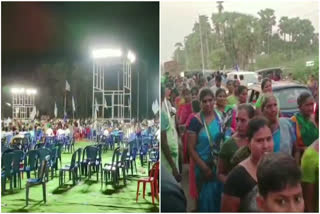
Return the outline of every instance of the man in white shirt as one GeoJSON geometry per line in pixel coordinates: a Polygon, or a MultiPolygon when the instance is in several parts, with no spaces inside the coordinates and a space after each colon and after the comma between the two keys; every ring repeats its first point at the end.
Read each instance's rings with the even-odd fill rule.
{"type": "Polygon", "coordinates": [[[70,136],[71,137],[72,136],[70,130],[66,125],[64,128],[64,132],[66,136],[70,136]]]}
{"type": "Polygon", "coordinates": [[[65,134],[65,130],[64,130],[61,128],[60,127],[57,131],[57,136],[61,136],[61,135],[65,134]]]}
{"type": "Polygon", "coordinates": [[[106,127],[103,133],[104,136],[109,136],[109,132],[107,128],[106,127]]]}
{"type": "Polygon", "coordinates": [[[220,75],[219,75],[215,77],[215,85],[210,88],[212,91],[215,97],[216,92],[220,87],[221,89],[221,83],[222,79],[220,75]]]}
{"type": "Polygon", "coordinates": [[[46,132],[46,136],[50,137],[54,136],[54,134],[52,128],[49,126],[46,131],[45,134],[46,132]]]}

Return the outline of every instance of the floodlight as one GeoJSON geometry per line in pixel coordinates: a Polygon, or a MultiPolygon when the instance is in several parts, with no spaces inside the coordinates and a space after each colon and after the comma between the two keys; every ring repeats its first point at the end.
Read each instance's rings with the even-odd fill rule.
{"type": "Polygon", "coordinates": [[[122,55],[122,51],[119,49],[96,49],[98,50],[93,50],[92,53],[92,57],[95,58],[106,58],[117,57],[121,57],[122,55]]]}
{"type": "Polygon", "coordinates": [[[34,89],[27,89],[26,91],[27,95],[33,95],[37,93],[38,92],[34,89]]]}
{"type": "Polygon", "coordinates": [[[11,93],[16,94],[22,94],[26,91],[25,90],[24,88],[12,88],[11,91],[11,93]]]}
{"type": "Polygon", "coordinates": [[[130,51],[129,51],[127,56],[131,63],[134,63],[136,59],[135,55],[130,51]]]}

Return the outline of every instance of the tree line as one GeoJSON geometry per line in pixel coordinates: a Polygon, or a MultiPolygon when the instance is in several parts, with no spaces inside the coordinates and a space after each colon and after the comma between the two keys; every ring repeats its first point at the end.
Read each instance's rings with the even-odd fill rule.
{"type": "Polygon", "coordinates": [[[235,12],[229,12],[223,11],[223,6],[221,0],[217,6],[219,13],[212,13],[211,18],[202,14],[194,25],[191,33],[184,38],[184,42],[179,42],[175,44],[175,50],[173,54],[173,59],[177,61],[181,70],[198,70],[202,68],[219,70],[225,68],[233,68],[238,65],[241,70],[253,70],[256,58],[263,55],[281,54],[287,60],[292,60],[297,56],[314,54],[318,52],[319,41],[318,36],[310,20],[297,17],[291,18],[284,16],[280,18],[278,24],[274,9],[267,8],[260,10],[256,16],[235,12]]]}

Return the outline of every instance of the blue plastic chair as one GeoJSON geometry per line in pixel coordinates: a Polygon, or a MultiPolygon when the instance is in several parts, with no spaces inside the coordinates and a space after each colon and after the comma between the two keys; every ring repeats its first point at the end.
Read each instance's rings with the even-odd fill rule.
{"type": "Polygon", "coordinates": [[[77,151],[73,153],[72,156],[70,165],[66,165],[59,170],[59,186],[61,186],[64,182],[65,184],[65,172],[69,172],[69,179],[70,181],[72,176],[73,184],[74,185],[75,185],[77,176],[77,170],[76,161],[78,153],[77,151]]]}
{"type": "Polygon", "coordinates": [[[13,178],[12,174],[12,170],[14,154],[13,152],[9,152],[11,153],[7,153],[3,154],[2,159],[3,168],[2,171],[1,175],[2,185],[2,191],[4,194],[6,187],[6,183],[7,177],[10,181],[10,189],[12,192],[12,178],[13,178]]]}
{"type": "Polygon", "coordinates": [[[117,165],[117,168],[118,178],[120,178],[120,169],[122,172],[122,178],[123,176],[124,185],[126,185],[126,172],[128,167],[127,166],[126,157],[127,159],[128,150],[126,147],[122,152],[120,160],[117,165]]]}
{"type": "Polygon", "coordinates": [[[150,166],[154,164],[159,161],[159,150],[155,149],[153,149],[149,151],[148,154],[148,173],[150,170],[150,166]]]}
{"type": "MultiPolygon", "coordinates": [[[[37,150],[38,152],[40,164],[41,164],[42,164],[45,159],[46,161],[47,166],[46,169],[46,179],[48,180],[49,169],[50,165],[51,150],[45,148],[41,148],[37,150]]],[[[41,169],[41,165],[40,166],[41,169]]]]}
{"type": "Polygon", "coordinates": [[[147,156],[149,148],[149,144],[142,144],[139,151],[141,166],[144,166],[144,160],[148,161],[147,160],[147,156]]]}
{"type": "Polygon", "coordinates": [[[105,183],[107,186],[108,180],[111,180],[113,184],[113,186],[117,186],[115,185],[118,184],[118,164],[120,156],[120,147],[118,147],[114,150],[112,158],[112,161],[113,162],[104,164],[104,165],[101,176],[101,187],[102,187],[105,180],[105,183]]]}
{"type": "Polygon", "coordinates": [[[23,169],[24,168],[20,169],[20,163],[23,161],[24,157],[24,152],[22,151],[17,150],[13,152],[14,156],[13,157],[12,174],[12,175],[14,179],[14,187],[16,187],[16,181],[18,178],[18,183],[20,190],[21,188],[21,172],[23,169]]]}
{"type": "MultiPolygon", "coordinates": [[[[87,168],[89,173],[88,174],[89,180],[91,177],[92,171],[92,167],[97,174],[97,180],[99,180],[99,170],[101,162],[98,163],[100,164],[97,164],[99,155],[99,148],[95,146],[91,146],[87,148],[87,168]]],[[[101,159],[101,154],[100,157],[101,159]]]]}
{"type": "Polygon", "coordinates": [[[136,140],[134,140],[128,143],[129,147],[129,155],[127,155],[126,160],[128,166],[127,170],[127,174],[130,166],[131,169],[131,175],[133,175],[133,165],[135,166],[135,170],[137,174],[136,158],[136,157],[138,150],[136,140]]]}
{"type": "Polygon", "coordinates": [[[42,185],[43,195],[43,200],[45,204],[46,202],[46,174],[48,165],[47,161],[51,158],[47,156],[41,163],[41,166],[38,174],[38,178],[32,179],[28,179],[26,185],[26,206],[28,206],[29,196],[29,188],[33,186],[40,185],[42,185]]]}
{"type": "Polygon", "coordinates": [[[24,161],[24,165],[23,172],[27,172],[27,178],[30,178],[31,171],[34,171],[34,175],[36,178],[36,172],[38,168],[37,164],[38,160],[38,151],[36,150],[29,150],[25,155],[24,161]]]}

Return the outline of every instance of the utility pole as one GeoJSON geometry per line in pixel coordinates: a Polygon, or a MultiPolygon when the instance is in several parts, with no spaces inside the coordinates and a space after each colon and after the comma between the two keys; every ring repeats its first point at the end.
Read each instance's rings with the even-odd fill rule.
{"type": "Polygon", "coordinates": [[[204,56],[203,49],[202,38],[201,23],[200,14],[199,17],[199,24],[200,38],[201,52],[202,66],[202,71],[204,77],[204,58],[203,54],[204,56]]]}
{"type": "Polygon", "coordinates": [[[185,67],[186,65],[185,70],[188,71],[189,69],[188,55],[187,51],[186,42],[186,36],[184,39],[184,45],[185,59],[185,67]]]}
{"type": "Polygon", "coordinates": [[[146,101],[147,99],[146,103],[147,101],[146,105],[147,104],[146,108],[147,106],[147,114],[146,119],[148,119],[149,111],[149,101],[148,96],[149,98],[149,92],[148,94],[149,88],[148,89],[149,83],[149,81],[146,81],[146,90],[147,96],[146,94],[147,98],[146,101]]]}
{"type": "Polygon", "coordinates": [[[139,85],[140,87],[139,82],[140,82],[139,73],[140,73],[138,70],[138,81],[137,96],[137,119],[139,122],[139,96],[140,92],[139,91],[139,85]]]}

